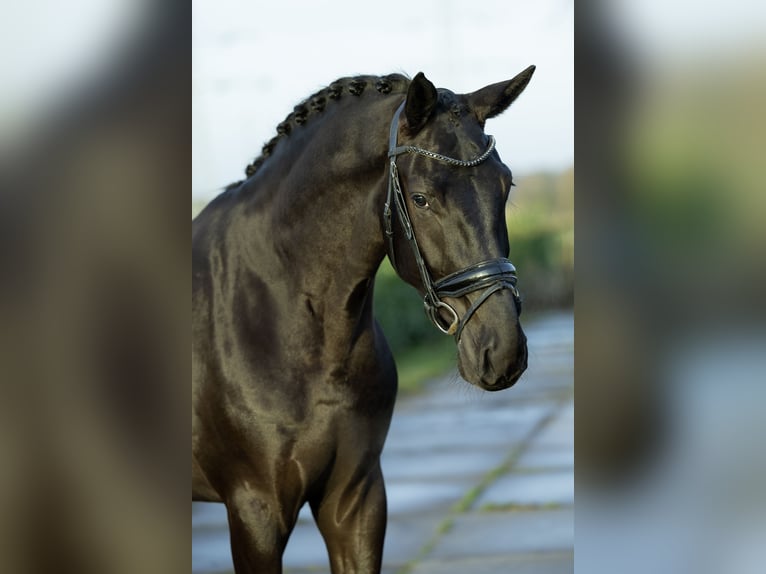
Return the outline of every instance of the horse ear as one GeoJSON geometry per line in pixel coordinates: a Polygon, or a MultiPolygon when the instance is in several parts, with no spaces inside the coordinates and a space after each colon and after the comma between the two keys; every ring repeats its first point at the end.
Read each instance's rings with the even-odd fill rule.
{"type": "Polygon", "coordinates": [[[415,134],[422,129],[430,117],[438,101],[438,93],[433,83],[428,80],[422,72],[419,72],[410,83],[406,99],[405,109],[404,111],[408,129],[411,134],[415,134]]]}
{"type": "Polygon", "coordinates": [[[487,86],[466,96],[470,107],[474,111],[482,126],[487,119],[495,117],[505,111],[527,86],[536,68],[533,64],[509,81],[501,82],[487,86]]]}

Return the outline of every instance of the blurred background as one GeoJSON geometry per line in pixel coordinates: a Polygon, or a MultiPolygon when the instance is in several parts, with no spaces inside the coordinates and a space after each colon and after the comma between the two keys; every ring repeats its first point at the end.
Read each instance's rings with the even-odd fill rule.
{"type": "Polygon", "coordinates": [[[763,158],[766,147],[766,10],[762,3],[743,1],[716,3],[619,1],[579,3],[576,27],[577,214],[576,395],[576,571],[584,574],[649,572],[750,573],[762,571],[766,562],[766,459],[761,441],[766,429],[762,412],[766,390],[764,281],[766,277],[763,158]]]}
{"type": "Polygon", "coordinates": [[[0,27],[0,250],[0,514],[0,572],[188,572],[190,568],[188,523],[189,293],[188,207],[190,187],[191,101],[189,95],[191,20],[187,3],[75,0],[66,4],[44,1],[4,3],[0,27]]]}

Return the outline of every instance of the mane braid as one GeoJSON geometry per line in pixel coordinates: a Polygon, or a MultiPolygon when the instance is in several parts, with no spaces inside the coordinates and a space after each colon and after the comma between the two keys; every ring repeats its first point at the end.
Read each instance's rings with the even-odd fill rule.
{"type": "MultiPolygon", "coordinates": [[[[366,92],[373,93],[388,94],[392,92],[405,92],[411,81],[406,76],[399,74],[392,74],[384,76],[361,76],[340,78],[307,98],[296,106],[286,119],[277,125],[277,134],[263,146],[260,156],[254,159],[252,163],[246,166],[245,173],[248,178],[255,174],[258,169],[268,158],[281,140],[288,137],[294,130],[307,123],[311,118],[320,114],[325,110],[327,106],[340,99],[346,94],[356,97],[360,97],[366,92]]],[[[243,183],[238,182],[230,187],[243,183]]]]}

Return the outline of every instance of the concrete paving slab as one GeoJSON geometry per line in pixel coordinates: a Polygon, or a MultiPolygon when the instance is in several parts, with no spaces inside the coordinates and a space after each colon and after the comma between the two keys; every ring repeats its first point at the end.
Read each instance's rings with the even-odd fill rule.
{"type": "Polygon", "coordinates": [[[386,540],[384,548],[384,565],[400,567],[418,557],[421,550],[432,538],[437,529],[446,516],[445,512],[422,514],[415,516],[389,518],[386,534],[386,540]]]}
{"type": "Polygon", "coordinates": [[[572,508],[566,509],[526,511],[516,512],[473,512],[455,517],[453,528],[440,539],[428,559],[460,558],[490,556],[509,556],[515,553],[522,553],[556,551],[568,551],[574,548],[574,517],[572,508]]]}
{"type": "Polygon", "coordinates": [[[574,572],[574,557],[573,552],[555,552],[534,555],[510,556],[498,556],[476,557],[461,559],[439,560],[430,560],[419,563],[410,574],[503,574],[507,573],[520,574],[570,574],[574,572]]]}
{"type": "Polygon", "coordinates": [[[434,450],[424,452],[402,451],[384,451],[382,459],[382,469],[387,483],[393,480],[411,480],[415,479],[426,480],[430,478],[441,480],[450,479],[479,478],[502,463],[507,453],[502,449],[491,448],[479,449],[464,449],[434,450]]]}
{"type": "Polygon", "coordinates": [[[230,543],[226,510],[224,504],[194,502],[192,506],[192,531],[193,535],[192,556],[192,571],[209,573],[225,571],[233,568],[230,553],[230,543]]]}
{"type": "Polygon", "coordinates": [[[399,452],[429,452],[441,450],[454,450],[464,448],[503,448],[510,447],[525,439],[529,431],[545,416],[550,412],[550,405],[544,403],[536,405],[526,404],[516,409],[475,409],[467,406],[463,409],[433,409],[412,413],[395,413],[385,452],[392,454],[399,452]]]}
{"type": "Polygon", "coordinates": [[[505,397],[509,401],[507,408],[527,402],[533,402],[538,403],[548,401],[554,401],[572,393],[572,369],[568,368],[560,372],[552,373],[525,373],[515,387],[511,389],[512,397],[505,397]]]}
{"type": "Polygon", "coordinates": [[[465,479],[452,479],[438,483],[432,480],[412,481],[391,480],[386,482],[386,489],[389,515],[415,514],[442,509],[448,509],[460,500],[466,491],[476,482],[469,477],[465,479]]]}
{"type": "Polygon", "coordinates": [[[194,532],[192,551],[192,571],[210,573],[223,571],[233,569],[230,547],[228,526],[216,531],[209,530],[203,533],[198,531],[194,532]]]}
{"type": "MultiPolygon", "coordinates": [[[[329,568],[313,568],[286,568],[283,572],[283,574],[331,574],[329,568]]],[[[384,565],[381,571],[381,574],[396,574],[398,569],[397,567],[388,567],[384,565]]],[[[232,573],[220,573],[223,574],[234,574],[232,573]]]]}
{"type": "Polygon", "coordinates": [[[550,425],[539,434],[533,444],[542,446],[568,448],[573,449],[574,445],[574,432],[573,425],[567,421],[556,421],[554,424],[550,425]]]}
{"type": "Polygon", "coordinates": [[[315,524],[302,522],[296,525],[291,535],[283,557],[283,563],[285,567],[296,568],[323,568],[329,571],[329,560],[324,541],[315,524]]]}
{"type": "MultiPolygon", "coordinates": [[[[233,572],[233,566],[228,545],[220,547],[209,546],[209,540],[201,541],[195,540],[195,546],[203,546],[203,548],[196,550],[192,558],[192,572],[216,573],[223,572],[233,572]]],[[[228,534],[226,534],[226,542],[228,543],[228,534]]]]}
{"type": "Polygon", "coordinates": [[[537,473],[513,473],[502,476],[488,487],[475,501],[474,508],[480,509],[486,506],[503,506],[511,504],[526,505],[565,505],[570,506],[574,504],[574,476],[571,470],[537,473]]]}
{"type": "Polygon", "coordinates": [[[569,446],[549,446],[531,445],[519,458],[516,463],[515,468],[521,470],[531,469],[540,470],[544,470],[573,469],[574,463],[574,450],[569,446]]]}
{"type": "Polygon", "coordinates": [[[559,385],[573,384],[571,378],[567,379],[559,376],[567,373],[571,373],[573,369],[573,362],[571,357],[562,357],[547,353],[539,353],[538,356],[531,356],[530,359],[535,361],[525,374],[531,380],[536,380],[536,388],[553,383],[559,385]]]}
{"type": "Polygon", "coordinates": [[[500,426],[488,424],[482,427],[446,429],[438,429],[427,435],[414,436],[397,445],[396,450],[410,453],[425,452],[433,450],[446,450],[468,448],[483,448],[510,449],[524,440],[529,430],[526,425],[514,424],[500,426]]]}

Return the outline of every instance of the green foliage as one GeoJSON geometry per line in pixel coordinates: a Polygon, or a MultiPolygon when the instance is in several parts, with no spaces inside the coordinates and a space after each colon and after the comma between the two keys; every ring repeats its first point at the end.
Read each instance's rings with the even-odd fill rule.
{"type": "Polygon", "coordinates": [[[570,169],[561,174],[538,174],[521,179],[512,197],[513,202],[509,209],[507,216],[509,231],[510,257],[519,272],[519,288],[523,297],[525,310],[542,310],[553,307],[571,306],[573,302],[574,252],[574,230],[573,211],[574,171],[570,169]]]}
{"type": "Polygon", "coordinates": [[[395,355],[400,355],[411,348],[435,343],[444,337],[429,321],[424,311],[422,298],[417,291],[398,277],[386,258],[380,268],[376,277],[374,307],[375,313],[384,330],[390,345],[395,355]]]}
{"type": "Polygon", "coordinates": [[[539,269],[547,271],[555,269],[561,262],[560,254],[562,247],[562,238],[558,233],[541,227],[537,227],[521,233],[510,234],[511,244],[511,258],[518,269],[528,271],[532,269],[539,269]]]}

